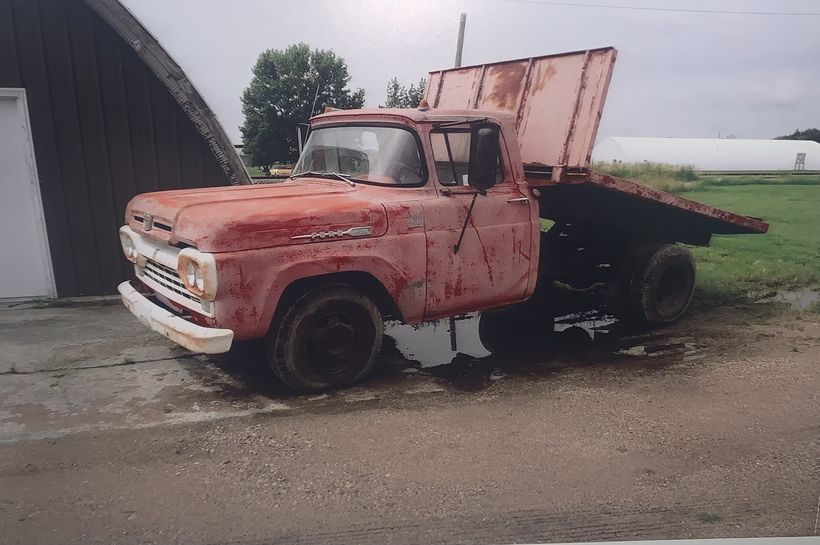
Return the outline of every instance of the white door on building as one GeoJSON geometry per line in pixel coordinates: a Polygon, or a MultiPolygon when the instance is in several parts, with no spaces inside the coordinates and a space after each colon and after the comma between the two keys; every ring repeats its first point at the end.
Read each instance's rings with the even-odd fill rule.
{"type": "Polygon", "coordinates": [[[35,163],[25,92],[21,89],[0,89],[0,298],[56,296],[35,163]]]}

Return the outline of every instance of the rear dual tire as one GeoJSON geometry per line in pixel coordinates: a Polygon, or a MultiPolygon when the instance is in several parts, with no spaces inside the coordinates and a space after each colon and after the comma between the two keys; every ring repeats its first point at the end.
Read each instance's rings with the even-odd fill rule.
{"type": "Polygon", "coordinates": [[[692,299],[695,283],[695,263],[692,254],[685,248],[671,244],[659,244],[649,243],[636,248],[628,255],[621,265],[610,293],[612,307],[618,317],[625,321],[640,324],[666,324],[678,320],[686,311],[692,299]]]}

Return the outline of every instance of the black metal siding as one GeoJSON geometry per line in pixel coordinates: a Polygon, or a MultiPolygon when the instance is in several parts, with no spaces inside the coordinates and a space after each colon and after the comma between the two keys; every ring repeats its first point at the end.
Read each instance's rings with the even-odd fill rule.
{"type": "Polygon", "coordinates": [[[132,267],[122,257],[117,234],[127,201],[138,193],[167,189],[227,185],[229,180],[205,141],[170,93],[122,38],[80,0],[0,0],[0,87],[22,87],[26,89],[42,198],[57,289],[59,296],[113,294],[118,283],[132,275],[132,267]]]}

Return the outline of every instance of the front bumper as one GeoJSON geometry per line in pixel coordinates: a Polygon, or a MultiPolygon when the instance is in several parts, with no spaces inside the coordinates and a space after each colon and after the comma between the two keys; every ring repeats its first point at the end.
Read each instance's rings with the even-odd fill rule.
{"type": "Polygon", "coordinates": [[[130,282],[126,281],[117,286],[124,305],[145,325],[176,343],[194,352],[210,354],[224,353],[230,350],[234,335],[233,331],[229,329],[210,328],[197,325],[174,314],[152,302],[133,287],[130,282]]]}

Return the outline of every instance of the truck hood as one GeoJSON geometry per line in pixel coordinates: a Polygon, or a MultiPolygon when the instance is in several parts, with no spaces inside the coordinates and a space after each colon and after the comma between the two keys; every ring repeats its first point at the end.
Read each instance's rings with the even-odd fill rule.
{"type": "Polygon", "coordinates": [[[342,233],[353,227],[367,228],[354,231],[355,237],[381,236],[387,231],[387,216],[384,206],[368,192],[369,187],[360,184],[352,188],[342,181],[304,178],[275,184],[156,192],[136,196],[126,208],[126,222],[137,232],[175,244],[179,242],[189,244],[205,252],[223,252],[245,250],[344,238],[352,235],[342,233]],[[151,229],[145,230],[144,215],[150,215],[154,222],[151,229]]]}

